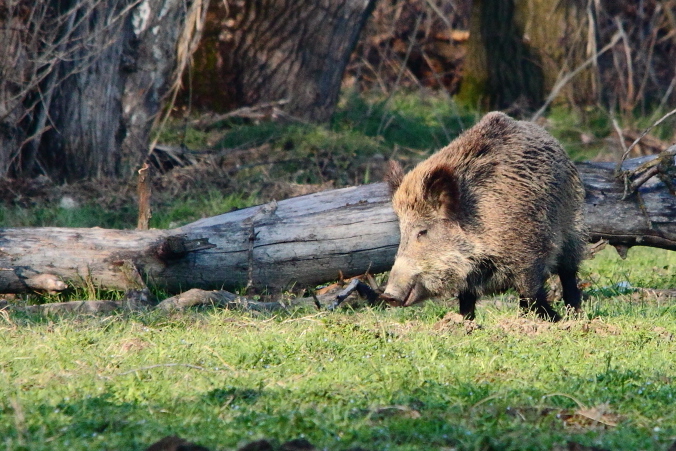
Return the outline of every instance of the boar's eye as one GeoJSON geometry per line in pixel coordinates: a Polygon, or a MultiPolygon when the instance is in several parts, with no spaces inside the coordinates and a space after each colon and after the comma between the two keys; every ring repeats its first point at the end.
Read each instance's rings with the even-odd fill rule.
{"type": "Polygon", "coordinates": [[[429,230],[423,229],[425,230],[420,230],[417,235],[417,239],[421,239],[423,237],[427,235],[428,231],[429,230]]]}

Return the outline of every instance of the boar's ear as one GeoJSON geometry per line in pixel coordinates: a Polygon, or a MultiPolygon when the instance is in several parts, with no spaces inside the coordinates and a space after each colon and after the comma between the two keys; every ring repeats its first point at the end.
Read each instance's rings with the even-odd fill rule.
{"type": "Polygon", "coordinates": [[[434,168],[424,180],[424,195],[425,199],[431,206],[449,219],[456,214],[459,206],[460,196],[458,181],[452,169],[442,165],[434,168]]]}
{"type": "Polygon", "coordinates": [[[390,193],[393,194],[398,188],[403,180],[404,174],[403,168],[399,162],[395,160],[390,160],[388,163],[388,171],[385,177],[390,189],[390,193]]]}

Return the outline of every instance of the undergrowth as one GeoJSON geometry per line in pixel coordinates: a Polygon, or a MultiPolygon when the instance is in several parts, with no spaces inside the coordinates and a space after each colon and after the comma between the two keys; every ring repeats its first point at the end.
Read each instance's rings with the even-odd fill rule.
{"type": "MultiPolygon", "coordinates": [[[[386,171],[388,159],[397,159],[408,169],[445,145],[475,123],[481,115],[458,105],[450,98],[423,90],[416,92],[397,92],[390,96],[372,93],[348,93],[343,96],[331,123],[323,125],[294,122],[265,122],[255,123],[234,119],[214,124],[204,131],[187,125],[183,120],[171,120],[168,126],[158,131],[161,143],[189,149],[198,164],[154,170],[151,227],[164,228],[182,224],[201,217],[224,213],[233,209],[330,188],[381,181],[386,171]]],[[[61,187],[32,186],[27,182],[19,183],[0,197],[0,227],[41,226],[133,228],[137,222],[135,179],[98,184],[87,182],[81,186],[61,187]],[[34,195],[28,199],[22,189],[34,195]]],[[[574,111],[554,106],[543,125],[560,140],[574,160],[618,158],[620,150],[607,144],[615,138],[609,113],[597,109],[574,111]]],[[[666,137],[673,128],[673,121],[668,121],[654,131],[655,136],[666,137]]]]}

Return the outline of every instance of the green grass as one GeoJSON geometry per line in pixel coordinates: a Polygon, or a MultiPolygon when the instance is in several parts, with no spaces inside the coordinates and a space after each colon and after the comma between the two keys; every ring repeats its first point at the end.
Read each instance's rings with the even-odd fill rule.
{"type": "MultiPolygon", "coordinates": [[[[676,303],[646,291],[635,291],[633,287],[676,289],[676,252],[636,248],[624,262],[609,248],[583,266],[580,278],[588,283],[584,318],[554,326],[518,316],[516,304],[509,295],[486,301],[479,306],[477,323],[482,327],[467,334],[465,326],[440,322],[446,312],[457,309],[454,301],[431,303],[409,309],[344,309],[334,313],[301,310],[272,315],[206,309],[168,315],[159,312],[121,313],[113,315],[48,317],[0,312],[0,447],[10,450],[142,449],[166,435],[175,434],[215,450],[232,449],[262,437],[279,443],[302,436],[321,449],[338,450],[360,447],[370,450],[464,449],[547,450],[572,442],[614,450],[663,450],[676,440],[676,303]],[[588,419],[598,413],[600,423],[588,419]]],[[[233,181],[231,191],[182,192],[173,199],[162,198],[154,207],[151,227],[168,228],[258,202],[258,188],[276,179],[296,183],[336,182],[336,186],[375,181],[376,164],[391,156],[412,164],[441,147],[479,118],[442,97],[397,93],[393,98],[345,96],[332,123],[326,126],[302,124],[224,124],[215,150],[264,148],[259,153],[273,163],[246,159],[237,171],[223,173],[233,181]]],[[[114,208],[87,204],[71,211],[43,203],[32,208],[0,207],[0,227],[43,226],[133,228],[136,223],[136,205],[114,208]]],[[[584,118],[556,108],[549,119],[552,130],[576,160],[594,157],[611,128],[606,117],[591,111],[584,118]],[[580,133],[594,137],[590,144],[580,145],[580,133]]],[[[178,129],[165,131],[164,140],[185,141],[191,148],[201,148],[217,134],[178,129]]],[[[100,298],[120,295],[83,289],[75,297],[100,298]]],[[[69,300],[57,295],[36,302],[69,300]]]]}
{"type": "Polygon", "coordinates": [[[71,209],[62,208],[57,205],[43,204],[30,208],[26,208],[19,206],[8,206],[0,204],[0,227],[102,227],[123,229],[135,227],[138,213],[136,205],[129,205],[115,209],[111,209],[96,205],[84,205],[71,209]]]}
{"type": "MultiPolygon", "coordinates": [[[[477,323],[483,327],[467,335],[464,325],[438,325],[445,312],[456,309],[454,302],[425,303],[422,307],[403,309],[346,309],[333,313],[304,310],[273,315],[214,310],[167,315],[156,312],[86,317],[37,317],[16,313],[0,317],[0,447],[31,450],[142,449],[165,435],[175,434],[215,450],[232,449],[262,437],[278,443],[303,436],[321,449],[339,450],[359,446],[371,450],[466,449],[549,449],[569,441],[613,450],[664,449],[676,439],[676,359],[676,304],[648,297],[637,298],[631,294],[606,295],[600,287],[621,280],[637,287],[655,280],[654,263],[674,269],[676,253],[635,250],[624,263],[608,251],[585,265],[583,277],[603,271],[605,276],[592,282],[594,295],[584,304],[589,318],[556,325],[518,317],[515,302],[504,296],[479,306],[477,323]],[[588,419],[598,413],[601,423],[588,419]]],[[[675,287],[673,276],[661,278],[663,287],[675,287]]]]}
{"type": "MultiPolygon", "coordinates": [[[[128,204],[121,207],[113,208],[92,204],[87,204],[68,209],[55,205],[43,204],[32,208],[25,208],[18,206],[0,206],[0,227],[101,227],[119,229],[135,228],[137,224],[138,206],[128,204]]],[[[208,217],[257,204],[255,194],[225,193],[213,190],[180,197],[153,206],[153,215],[150,221],[150,228],[171,228],[180,226],[204,217],[208,217]]]]}

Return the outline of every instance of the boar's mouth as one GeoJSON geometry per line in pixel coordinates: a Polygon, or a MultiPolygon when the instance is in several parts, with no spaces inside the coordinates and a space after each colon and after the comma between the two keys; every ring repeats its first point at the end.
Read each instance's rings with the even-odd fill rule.
{"type": "Polygon", "coordinates": [[[399,299],[392,296],[387,293],[380,295],[381,299],[382,299],[391,306],[403,307],[407,307],[412,305],[423,300],[427,293],[423,286],[418,283],[413,283],[408,289],[405,296],[399,299]]]}

